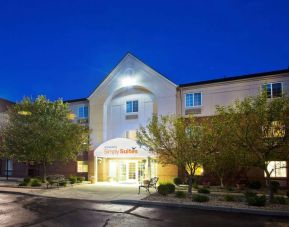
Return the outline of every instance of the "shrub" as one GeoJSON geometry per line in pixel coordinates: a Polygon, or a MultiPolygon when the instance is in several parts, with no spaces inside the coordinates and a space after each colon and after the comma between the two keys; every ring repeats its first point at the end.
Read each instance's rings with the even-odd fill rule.
{"type": "Polygon", "coordinates": [[[167,183],[165,184],[168,188],[169,194],[176,192],[175,191],[175,185],[171,183],[167,183]]]}
{"type": "Polygon", "coordinates": [[[236,201],[235,196],[231,195],[227,194],[229,195],[225,195],[224,198],[224,200],[229,202],[236,201]]]}
{"type": "Polygon", "coordinates": [[[198,182],[194,182],[193,184],[193,188],[196,189],[200,188],[199,187],[197,183],[198,182]]]}
{"type": "Polygon", "coordinates": [[[192,200],[196,202],[205,202],[209,201],[209,197],[205,195],[195,194],[197,195],[193,195],[192,200]]]}
{"type": "Polygon", "coordinates": [[[42,185],[42,183],[39,179],[35,178],[36,179],[32,179],[31,182],[31,186],[34,187],[38,187],[42,185]]]}
{"type": "Polygon", "coordinates": [[[272,181],[271,184],[272,189],[273,193],[277,193],[277,191],[278,191],[280,187],[280,183],[277,181],[272,181]]]}
{"type": "Polygon", "coordinates": [[[59,186],[63,186],[66,187],[67,183],[66,181],[61,181],[60,183],[59,181],[59,186]]]}
{"type": "Polygon", "coordinates": [[[27,177],[23,179],[23,183],[26,183],[27,185],[31,182],[31,178],[29,177],[27,177]]]}
{"type": "Polygon", "coordinates": [[[253,206],[265,206],[266,202],[266,196],[264,195],[260,196],[254,195],[255,196],[250,196],[246,197],[246,202],[247,200],[248,205],[253,206]]]}
{"type": "Polygon", "coordinates": [[[71,176],[70,175],[69,180],[71,184],[75,184],[77,181],[77,177],[75,176],[71,176]]]}
{"type": "Polygon", "coordinates": [[[210,194],[210,190],[207,188],[199,188],[198,191],[198,193],[209,194],[210,194]]]}
{"type": "Polygon", "coordinates": [[[186,193],[182,191],[176,191],[175,193],[175,197],[180,198],[185,198],[186,197],[186,193]]]}
{"type": "Polygon", "coordinates": [[[287,191],[287,196],[289,199],[289,191],[287,191]]]}
{"type": "Polygon", "coordinates": [[[168,194],[169,194],[169,189],[167,185],[165,184],[161,184],[156,188],[158,189],[158,193],[165,196],[168,194]]]}
{"type": "Polygon", "coordinates": [[[272,202],[276,204],[282,204],[283,205],[288,203],[286,198],[282,196],[274,196],[274,197],[272,202]]]}
{"type": "Polygon", "coordinates": [[[256,181],[252,181],[248,183],[248,187],[251,189],[260,189],[262,185],[260,181],[254,180],[256,181]]]}
{"type": "Polygon", "coordinates": [[[83,182],[85,178],[82,176],[77,176],[77,182],[82,183],[83,182]]]}
{"type": "Polygon", "coordinates": [[[257,196],[257,193],[255,192],[248,191],[244,193],[245,197],[247,198],[248,197],[252,197],[257,196]]]}
{"type": "Polygon", "coordinates": [[[175,179],[174,177],[174,181],[173,179],[175,185],[179,185],[183,183],[182,182],[181,178],[177,177],[175,179]]]}
{"type": "Polygon", "coordinates": [[[17,186],[28,186],[28,183],[27,183],[24,181],[18,184],[20,185],[17,186]]]}

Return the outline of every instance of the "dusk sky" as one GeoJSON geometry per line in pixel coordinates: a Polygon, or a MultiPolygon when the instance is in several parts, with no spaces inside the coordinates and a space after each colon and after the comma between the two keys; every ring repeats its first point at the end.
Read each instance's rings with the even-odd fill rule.
{"type": "Polygon", "coordinates": [[[36,97],[40,93],[53,100],[59,97],[66,99],[82,98],[87,97],[128,51],[177,84],[224,77],[289,68],[289,0],[270,0],[184,1],[136,1],[58,0],[40,1],[20,0],[1,0],[0,5],[0,97],[19,102],[24,96],[36,97]]]}

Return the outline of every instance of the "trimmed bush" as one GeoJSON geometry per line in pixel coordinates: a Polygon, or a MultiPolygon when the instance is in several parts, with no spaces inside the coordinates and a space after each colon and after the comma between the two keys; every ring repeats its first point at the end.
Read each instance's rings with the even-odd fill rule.
{"type": "Polygon", "coordinates": [[[249,197],[257,196],[257,193],[255,192],[248,191],[244,193],[244,195],[246,198],[249,197]]]}
{"type": "Polygon", "coordinates": [[[70,175],[69,180],[71,184],[75,184],[77,181],[77,177],[75,176],[71,176],[70,175]]]}
{"type": "Polygon", "coordinates": [[[207,188],[199,188],[198,191],[198,193],[209,194],[210,194],[210,190],[207,188]]]}
{"type": "Polygon", "coordinates": [[[260,189],[262,185],[260,181],[254,180],[256,181],[252,181],[248,183],[248,187],[251,189],[260,189]]]}
{"type": "Polygon", "coordinates": [[[32,179],[31,182],[31,186],[34,187],[38,187],[42,185],[42,182],[38,179],[34,178],[36,179],[32,179]]]}
{"type": "Polygon", "coordinates": [[[168,194],[169,194],[169,189],[167,185],[165,184],[160,184],[157,188],[158,193],[165,196],[168,194]]]}
{"type": "Polygon", "coordinates": [[[183,183],[182,182],[181,178],[177,177],[175,179],[174,177],[174,181],[173,179],[175,185],[179,185],[183,183]]]}
{"type": "Polygon", "coordinates": [[[247,200],[248,205],[253,206],[265,206],[266,204],[266,196],[264,195],[260,196],[254,195],[256,196],[250,196],[246,197],[246,202],[247,200]]]}
{"type": "Polygon", "coordinates": [[[288,203],[287,199],[285,197],[281,196],[274,196],[273,201],[272,202],[276,204],[280,204],[284,205],[288,203]]]}
{"type": "Polygon", "coordinates": [[[77,176],[77,182],[82,183],[83,182],[85,178],[82,176],[77,176]]]}
{"type": "Polygon", "coordinates": [[[277,181],[272,181],[271,184],[272,189],[273,193],[277,193],[280,188],[280,183],[277,181]]]}
{"type": "Polygon", "coordinates": [[[236,201],[235,196],[231,195],[227,194],[229,195],[225,195],[224,198],[224,200],[230,202],[236,201]]]}
{"type": "Polygon", "coordinates": [[[60,183],[59,181],[59,186],[63,186],[66,187],[67,186],[67,182],[65,181],[61,181],[60,183]]]}
{"type": "Polygon", "coordinates": [[[31,178],[29,177],[27,177],[23,179],[23,182],[27,184],[27,185],[31,182],[31,178]]]}
{"type": "Polygon", "coordinates": [[[175,197],[180,198],[185,198],[186,197],[186,193],[182,191],[176,191],[175,193],[175,197]]]}
{"type": "Polygon", "coordinates": [[[175,191],[175,185],[171,183],[167,183],[165,184],[168,188],[169,194],[176,192],[175,191]]]}
{"type": "Polygon", "coordinates": [[[23,181],[24,182],[19,183],[18,187],[19,186],[28,186],[28,183],[27,183],[23,181]]]}
{"type": "Polygon", "coordinates": [[[192,200],[196,202],[205,202],[209,201],[209,197],[205,195],[195,194],[197,195],[193,195],[192,200]]]}

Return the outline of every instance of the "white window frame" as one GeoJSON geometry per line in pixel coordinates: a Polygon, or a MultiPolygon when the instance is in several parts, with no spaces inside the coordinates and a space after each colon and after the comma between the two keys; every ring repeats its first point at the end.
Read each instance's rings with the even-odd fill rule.
{"type": "MultiPolygon", "coordinates": [[[[269,163],[273,162],[274,164],[274,168],[273,172],[272,172],[270,177],[273,178],[287,178],[287,165],[288,165],[287,161],[269,161],[267,168],[270,164],[269,163]],[[285,176],[276,176],[276,163],[278,162],[283,162],[285,163],[285,167],[279,169],[285,169],[285,176]]],[[[264,175],[266,178],[266,174],[264,171],[264,175]]]]}
{"type": "Polygon", "coordinates": [[[133,100],[126,100],[125,105],[125,112],[127,115],[131,114],[135,114],[139,112],[139,100],[135,99],[133,100]],[[127,106],[128,102],[132,102],[132,112],[127,112],[127,106]],[[136,100],[137,104],[138,107],[136,112],[133,111],[134,107],[133,109],[133,104],[136,100]]]}
{"type": "Polygon", "coordinates": [[[200,90],[199,92],[195,92],[187,93],[183,94],[185,95],[185,108],[187,109],[198,108],[203,106],[203,94],[200,90]],[[200,94],[201,96],[201,105],[194,105],[194,95],[196,94],[200,94]],[[187,95],[193,95],[193,105],[191,106],[187,106],[187,95]]]}
{"type": "Polygon", "coordinates": [[[88,161],[78,160],[77,163],[77,172],[80,173],[88,173],[88,161]],[[87,166],[87,170],[84,170],[84,166],[87,166]],[[79,167],[81,166],[81,168],[79,167]],[[81,165],[80,164],[81,162],[81,165]]]}
{"type": "MultiPolygon", "coordinates": [[[[264,89],[263,91],[263,86],[268,85],[270,85],[271,89],[271,91],[270,98],[266,97],[269,99],[274,99],[273,94],[273,90],[272,88],[273,84],[281,84],[281,94],[283,97],[283,93],[284,89],[283,86],[283,82],[270,82],[268,83],[263,83],[261,86],[261,90],[263,93],[264,89]]],[[[278,98],[280,97],[276,97],[274,98],[278,98]]]]}
{"type": "Polygon", "coordinates": [[[89,111],[89,109],[87,105],[80,105],[82,106],[78,106],[77,111],[77,118],[80,119],[88,119],[89,111]],[[85,113],[84,109],[86,106],[87,110],[87,115],[85,118],[84,113],[85,113]],[[83,115],[81,118],[80,114],[80,111],[81,107],[83,110],[83,115]]]}

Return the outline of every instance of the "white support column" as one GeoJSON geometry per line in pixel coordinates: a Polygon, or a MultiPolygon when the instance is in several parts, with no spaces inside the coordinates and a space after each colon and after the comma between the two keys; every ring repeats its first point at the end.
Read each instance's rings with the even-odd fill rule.
{"type": "Polygon", "coordinates": [[[94,158],[94,180],[96,184],[98,181],[98,160],[96,156],[94,158]]]}

